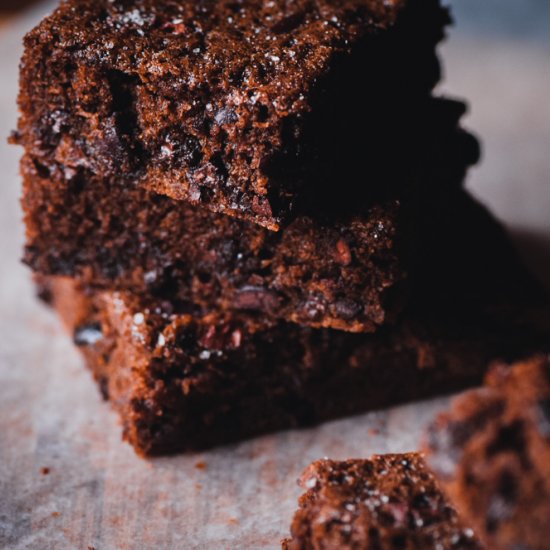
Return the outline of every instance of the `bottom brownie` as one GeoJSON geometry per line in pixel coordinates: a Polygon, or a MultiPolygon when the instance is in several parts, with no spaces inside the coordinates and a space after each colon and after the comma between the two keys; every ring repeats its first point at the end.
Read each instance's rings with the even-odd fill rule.
{"type": "Polygon", "coordinates": [[[284,322],[268,325],[257,317],[224,312],[197,312],[185,304],[153,301],[126,293],[87,293],[69,278],[45,280],[51,299],[72,332],[105,396],[110,400],[121,416],[125,437],[139,454],[147,455],[202,448],[277,429],[307,425],[335,417],[460,389],[479,382],[488,362],[495,358],[515,358],[550,344],[550,330],[540,328],[517,308],[498,312],[448,312],[444,317],[433,312],[410,313],[394,327],[381,329],[377,334],[355,334],[327,329],[311,329],[284,322]]]}
{"type": "Polygon", "coordinates": [[[83,352],[106,398],[110,400],[121,416],[125,437],[142,456],[203,448],[278,429],[308,425],[332,418],[458,390],[480,382],[488,364],[495,359],[510,361],[550,349],[550,324],[546,296],[522,267],[501,228],[484,209],[462,192],[453,202],[452,212],[443,212],[425,227],[425,272],[416,283],[413,300],[395,325],[381,327],[375,334],[351,333],[329,329],[315,329],[281,321],[267,321],[259,315],[226,311],[206,311],[184,301],[168,301],[127,292],[103,292],[87,290],[68,278],[42,278],[42,294],[50,297],[83,352]]]}
{"type": "Polygon", "coordinates": [[[414,453],[373,456],[370,460],[350,460],[338,462],[329,460],[320,460],[309,466],[303,474],[299,482],[306,491],[299,500],[300,508],[296,513],[291,526],[291,539],[283,541],[283,550],[349,550],[353,549],[372,550],[393,550],[397,549],[418,550],[477,550],[481,548],[470,528],[463,524],[440,490],[432,475],[427,468],[421,455],[414,453]]]}
{"type": "Polygon", "coordinates": [[[550,492],[550,357],[539,356],[513,366],[497,365],[488,374],[484,388],[472,391],[456,399],[450,411],[440,416],[429,431],[428,449],[430,464],[443,487],[464,517],[468,519],[488,548],[498,550],[524,549],[529,550],[544,550],[549,548],[550,492]]]}

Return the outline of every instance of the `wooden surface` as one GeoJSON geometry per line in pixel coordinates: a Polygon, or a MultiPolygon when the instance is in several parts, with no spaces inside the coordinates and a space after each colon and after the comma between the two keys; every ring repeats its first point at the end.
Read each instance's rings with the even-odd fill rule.
{"type": "MultiPolygon", "coordinates": [[[[100,399],[93,382],[53,315],[34,300],[28,271],[18,263],[23,240],[18,202],[17,149],[4,145],[4,138],[14,126],[17,71],[21,36],[47,8],[39,6],[27,15],[0,29],[0,163],[3,179],[0,186],[0,460],[0,547],[12,549],[64,549],[277,548],[287,531],[299,492],[294,481],[308,463],[325,455],[333,458],[364,457],[374,452],[416,450],[422,430],[433,414],[447,403],[445,399],[413,405],[330,423],[316,429],[283,433],[203,454],[148,461],[137,459],[127,445],[121,443],[116,417],[100,399]]],[[[511,33],[492,19],[488,30],[479,25],[485,20],[474,13],[484,2],[461,0],[457,19],[469,24],[451,34],[451,42],[442,50],[447,60],[448,81],[443,88],[472,101],[473,109],[467,124],[485,138],[485,163],[473,172],[468,185],[507,221],[527,259],[550,281],[549,243],[550,239],[550,114],[547,95],[550,88],[550,58],[543,34],[535,32],[526,23],[526,33],[511,33]]],[[[502,13],[517,0],[499,0],[498,13],[502,13]]]]}

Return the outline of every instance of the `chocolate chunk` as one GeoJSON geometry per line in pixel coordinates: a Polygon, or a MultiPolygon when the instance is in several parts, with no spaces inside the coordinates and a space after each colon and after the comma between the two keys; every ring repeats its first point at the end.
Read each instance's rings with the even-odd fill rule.
{"type": "Polygon", "coordinates": [[[338,316],[342,317],[343,319],[348,320],[352,319],[358,315],[361,312],[362,308],[361,304],[350,300],[343,299],[337,300],[334,304],[334,309],[338,316]]]}
{"type": "Polygon", "coordinates": [[[265,311],[263,312],[271,313],[276,311],[280,303],[280,297],[275,292],[262,287],[247,286],[238,290],[235,299],[235,307],[239,309],[265,311]]]}
{"type": "Polygon", "coordinates": [[[336,243],[336,252],[335,257],[337,262],[344,266],[346,266],[350,264],[352,260],[352,257],[350,249],[345,240],[341,239],[336,243]]]}

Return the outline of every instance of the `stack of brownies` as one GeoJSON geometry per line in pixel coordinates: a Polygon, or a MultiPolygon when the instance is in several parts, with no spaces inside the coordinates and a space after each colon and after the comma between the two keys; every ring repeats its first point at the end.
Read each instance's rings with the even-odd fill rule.
{"type": "Polygon", "coordinates": [[[491,359],[514,359],[550,346],[550,325],[540,313],[546,296],[520,265],[500,225],[462,189],[463,176],[479,155],[478,141],[459,126],[466,107],[461,102],[432,96],[441,73],[435,50],[451,18],[438,0],[67,0],[26,37],[21,71],[20,122],[14,140],[23,146],[24,207],[27,230],[25,261],[35,271],[42,298],[53,304],[73,334],[102,391],[121,415],[125,437],[140,454],[148,455],[207,446],[462,388],[479,382],[491,359]]]}

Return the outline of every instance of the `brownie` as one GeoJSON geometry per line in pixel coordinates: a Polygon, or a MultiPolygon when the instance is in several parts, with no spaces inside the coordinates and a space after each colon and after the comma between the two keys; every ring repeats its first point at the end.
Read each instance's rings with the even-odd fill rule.
{"type": "Polygon", "coordinates": [[[209,447],[278,429],[311,425],[327,419],[449,392],[480,383],[489,362],[496,359],[510,361],[550,350],[550,319],[547,296],[523,269],[502,230],[483,209],[464,193],[450,203],[461,206],[457,212],[441,214],[438,230],[430,229],[438,248],[426,252],[425,274],[415,283],[414,296],[395,324],[382,326],[373,334],[304,327],[258,314],[219,309],[209,310],[191,301],[178,301],[129,292],[92,290],[68,278],[49,278],[43,286],[72,332],[98,382],[122,418],[125,436],[138,453],[147,455],[209,447]],[[454,222],[467,219],[466,226],[454,222]]]}
{"type": "Polygon", "coordinates": [[[278,233],[153,193],[136,184],[117,178],[102,177],[84,168],[68,173],[59,169],[46,171],[36,158],[28,154],[21,160],[24,183],[23,204],[27,229],[26,262],[38,273],[74,277],[99,289],[122,290],[193,301],[209,308],[240,309],[260,311],[273,318],[280,318],[312,326],[321,326],[353,331],[372,331],[395,318],[405,302],[408,272],[414,269],[419,220],[428,217],[431,203],[439,208],[447,200],[446,189],[459,187],[468,165],[475,160],[479,152],[476,140],[457,126],[465,108],[461,102],[433,98],[426,128],[430,138],[424,147],[431,160],[423,165],[423,183],[415,183],[415,196],[402,192],[362,203],[360,212],[343,214],[318,211],[299,215],[278,233]]]}
{"type": "Polygon", "coordinates": [[[103,391],[120,414],[126,438],[143,456],[205,448],[273,430],[310,425],[332,418],[448,392],[480,383],[488,363],[495,359],[511,361],[550,349],[550,322],[547,295],[522,267],[504,232],[488,213],[463,191],[449,197],[448,207],[420,228],[425,249],[419,252],[425,274],[416,277],[408,304],[394,325],[383,325],[374,333],[354,333],[324,328],[313,328],[270,318],[264,314],[209,307],[187,300],[126,291],[100,291],[68,278],[42,278],[41,295],[51,301],[68,326],[103,391]]]}
{"type": "Polygon", "coordinates": [[[488,548],[499,550],[523,549],[528,550],[548,549],[548,521],[550,517],[550,361],[548,355],[540,355],[513,365],[497,364],[490,370],[483,388],[466,393],[455,400],[449,412],[440,415],[430,428],[427,443],[430,464],[445,490],[463,516],[469,521],[488,548]]]}
{"type": "Polygon", "coordinates": [[[391,186],[409,176],[422,151],[417,136],[424,126],[424,101],[439,78],[440,68],[434,50],[450,17],[438,0],[239,0],[68,0],[27,36],[21,68],[20,121],[16,137],[45,173],[59,168],[69,175],[84,168],[100,176],[123,178],[153,191],[252,221],[275,230],[288,220],[293,211],[312,201],[348,206],[378,189],[391,186]],[[364,174],[364,181],[357,185],[357,174],[364,174]]]}
{"type": "Polygon", "coordinates": [[[359,459],[342,461],[320,460],[310,465],[301,476],[299,484],[306,492],[299,498],[299,508],[294,517],[291,528],[291,538],[283,541],[283,550],[347,550],[396,550],[447,550],[482,549],[471,529],[461,521],[456,512],[443,494],[421,455],[416,453],[376,455],[368,459],[359,459]]]}
{"type": "Polygon", "coordinates": [[[197,311],[194,306],[147,300],[128,293],[89,293],[67,278],[47,279],[47,288],[54,306],[64,318],[105,396],[109,398],[122,419],[125,437],[140,455],[155,455],[184,450],[196,450],[235,441],[273,430],[312,425],[324,420],[454,391],[480,382],[487,363],[494,357],[520,357],[548,343],[548,330],[519,320],[521,312],[511,311],[505,327],[501,318],[476,318],[475,326],[464,327],[464,320],[412,317],[389,330],[381,329],[375,334],[356,334],[328,329],[313,329],[283,322],[267,325],[264,320],[251,315],[197,311]]]}
{"type": "Polygon", "coordinates": [[[76,180],[44,178],[30,158],[24,157],[22,164],[24,179],[24,205],[27,231],[26,263],[39,273],[71,276],[97,288],[147,292],[157,297],[192,301],[210,308],[258,311],[272,318],[281,318],[312,326],[325,326],[352,331],[371,331],[393,319],[402,306],[407,270],[414,243],[411,215],[397,199],[374,205],[363,214],[334,220],[300,216],[278,233],[226,216],[222,216],[148,192],[141,188],[108,182],[91,174],[76,180]]]}

